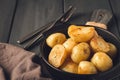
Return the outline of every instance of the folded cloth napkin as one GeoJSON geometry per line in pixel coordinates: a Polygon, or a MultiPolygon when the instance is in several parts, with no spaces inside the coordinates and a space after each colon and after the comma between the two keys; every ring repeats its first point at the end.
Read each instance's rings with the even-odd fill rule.
{"type": "Polygon", "coordinates": [[[0,80],[42,80],[40,79],[41,71],[41,66],[39,65],[39,61],[35,60],[36,58],[36,57],[35,53],[28,51],[25,50],[21,48],[10,44],[4,43],[0,43],[0,80]],[[36,61],[38,62],[35,62],[36,61]]]}

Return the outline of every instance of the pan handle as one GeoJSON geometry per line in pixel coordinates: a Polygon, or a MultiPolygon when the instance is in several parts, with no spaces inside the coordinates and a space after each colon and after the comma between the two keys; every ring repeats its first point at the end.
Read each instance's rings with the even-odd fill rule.
{"type": "Polygon", "coordinates": [[[107,26],[108,22],[112,19],[112,15],[113,16],[111,12],[105,9],[96,9],[98,10],[94,10],[92,15],[90,21],[87,22],[86,25],[90,25],[100,27],[106,29],[107,29],[107,26]]]}

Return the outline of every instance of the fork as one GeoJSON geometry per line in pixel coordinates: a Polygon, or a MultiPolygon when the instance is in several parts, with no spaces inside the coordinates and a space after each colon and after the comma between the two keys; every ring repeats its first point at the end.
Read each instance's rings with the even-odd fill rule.
{"type": "Polygon", "coordinates": [[[32,32],[18,40],[17,43],[21,44],[21,45],[27,41],[28,41],[23,47],[24,49],[28,49],[36,43],[40,41],[39,40],[43,37],[45,32],[49,30],[59,23],[62,24],[68,21],[72,15],[76,8],[75,8],[72,6],[69,7],[69,8],[64,14],[54,21],[53,21],[48,24],[42,27],[45,27],[43,28],[39,28],[39,29],[32,32]]]}

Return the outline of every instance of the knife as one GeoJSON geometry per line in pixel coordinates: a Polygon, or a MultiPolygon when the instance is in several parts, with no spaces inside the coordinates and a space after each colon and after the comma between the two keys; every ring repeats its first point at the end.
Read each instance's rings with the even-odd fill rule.
{"type": "Polygon", "coordinates": [[[60,23],[61,22],[62,23],[67,22],[69,18],[70,18],[73,13],[75,9],[73,6],[70,6],[66,13],[65,13],[60,17],[54,21],[51,22],[41,28],[41,27],[30,33],[24,36],[18,40],[17,39],[17,43],[22,44],[26,42],[34,37],[42,32],[44,31],[42,30],[46,30],[46,31],[50,29],[52,27],[59,22],[60,23]]]}
{"type": "Polygon", "coordinates": [[[27,42],[23,47],[24,49],[28,49],[33,45],[39,41],[44,35],[44,33],[52,28],[59,23],[61,23],[59,24],[67,22],[72,15],[76,8],[75,8],[72,6],[69,7],[69,8],[64,14],[54,21],[48,24],[46,24],[48,25],[43,27],[46,27],[41,30],[40,28],[38,31],[32,33],[34,34],[30,35],[31,33],[27,36],[26,37],[28,38],[24,39],[24,38],[17,41],[19,44],[20,44],[28,40],[30,40],[30,41],[27,42]],[[29,39],[31,38],[32,40],[29,39]],[[36,37],[36,35],[37,35],[37,36],[36,37]],[[36,38],[33,38],[34,37],[36,38]]]}

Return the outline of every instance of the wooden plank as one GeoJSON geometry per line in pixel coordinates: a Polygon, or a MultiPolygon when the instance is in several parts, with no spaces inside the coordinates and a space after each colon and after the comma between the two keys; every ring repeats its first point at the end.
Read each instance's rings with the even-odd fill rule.
{"type": "MultiPolygon", "coordinates": [[[[112,12],[111,7],[108,1],[109,0],[99,0],[101,1],[95,0],[65,0],[64,4],[65,6],[64,11],[67,11],[65,10],[69,7],[68,6],[72,5],[72,6],[76,7],[76,11],[72,19],[71,18],[71,23],[76,24],[80,24],[84,25],[87,21],[89,21],[90,18],[93,11],[97,9],[106,9],[112,12]]],[[[117,36],[119,36],[118,29],[117,25],[114,18],[113,18],[109,24],[108,25],[108,30],[112,32],[117,36]]]]}
{"type": "Polygon", "coordinates": [[[0,42],[7,42],[7,41],[9,37],[10,29],[12,21],[12,19],[14,12],[16,1],[17,0],[0,0],[0,42]]]}

